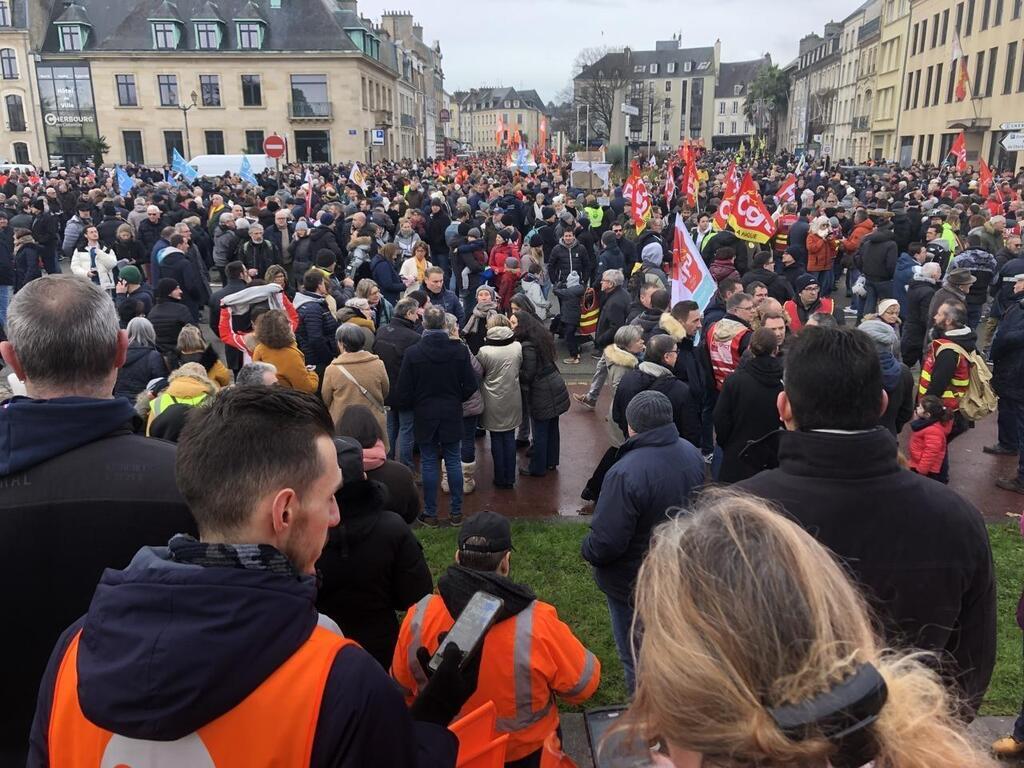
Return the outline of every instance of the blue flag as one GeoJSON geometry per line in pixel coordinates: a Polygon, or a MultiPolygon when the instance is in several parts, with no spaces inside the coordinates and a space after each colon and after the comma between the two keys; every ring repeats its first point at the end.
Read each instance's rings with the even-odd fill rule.
{"type": "Polygon", "coordinates": [[[116,180],[120,195],[125,195],[132,189],[135,184],[134,180],[129,175],[123,167],[118,166],[116,169],[116,180]]]}
{"type": "Polygon", "coordinates": [[[172,170],[181,176],[184,181],[190,184],[197,178],[197,173],[180,154],[176,148],[174,148],[172,158],[172,170]]]}
{"type": "Polygon", "coordinates": [[[240,178],[245,182],[254,186],[258,186],[258,182],[254,174],[253,175],[251,164],[246,155],[243,155],[239,173],[240,178]]]}
{"type": "Polygon", "coordinates": [[[165,168],[164,175],[164,181],[169,184],[173,184],[173,180],[171,177],[170,170],[166,169],[165,168]]]}

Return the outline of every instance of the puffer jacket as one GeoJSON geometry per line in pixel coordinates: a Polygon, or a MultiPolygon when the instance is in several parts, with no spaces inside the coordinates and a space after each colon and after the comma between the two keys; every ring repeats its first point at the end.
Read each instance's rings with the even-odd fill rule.
{"type": "Polygon", "coordinates": [[[532,341],[522,341],[523,362],[520,371],[520,387],[526,396],[531,418],[538,420],[547,420],[555,418],[569,410],[570,404],[568,389],[554,362],[543,360],[537,347],[532,341]]]}
{"type": "Polygon", "coordinates": [[[463,418],[474,416],[479,417],[484,411],[484,403],[480,388],[480,384],[483,378],[484,372],[482,367],[475,355],[471,354],[469,356],[470,365],[474,373],[477,385],[477,389],[467,400],[463,401],[462,409],[463,411],[463,418]]]}
{"type": "Polygon", "coordinates": [[[859,248],[856,259],[866,279],[877,281],[885,281],[892,280],[899,254],[894,235],[891,226],[881,226],[864,237],[859,248]]]}
{"type": "Polygon", "coordinates": [[[813,272],[832,270],[836,254],[836,244],[829,238],[823,238],[812,232],[807,235],[806,246],[808,256],[807,261],[807,272],[813,272]]]}
{"type": "Polygon", "coordinates": [[[608,372],[606,382],[612,393],[612,398],[606,418],[607,430],[611,447],[618,448],[624,443],[627,437],[613,417],[612,411],[614,400],[614,395],[624,375],[628,372],[638,367],[639,363],[637,356],[622,349],[614,344],[610,344],[605,349],[603,353],[608,372]]]}
{"type": "Polygon", "coordinates": [[[953,259],[950,264],[950,269],[967,269],[976,279],[967,292],[966,301],[967,305],[982,305],[986,302],[991,284],[997,269],[996,259],[990,252],[981,248],[971,248],[962,252],[953,259]]]}
{"type": "Polygon", "coordinates": [[[519,374],[523,359],[522,345],[514,339],[512,328],[497,326],[488,330],[484,342],[476,358],[481,366],[483,374],[480,390],[483,402],[483,413],[480,425],[485,430],[497,432],[509,431],[518,427],[522,420],[522,399],[520,395],[519,374]]]}
{"type": "Polygon", "coordinates": [[[228,263],[236,259],[238,248],[239,239],[234,229],[222,227],[217,225],[214,235],[214,240],[213,255],[214,265],[218,267],[223,267],[228,263]]]}
{"type": "Polygon", "coordinates": [[[152,379],[166,376],[168,372],[164,359],[158,349],[154,346],[143,346],[131,345],[127,348],[125,363],[118,371],[117,378],[114,389],[114,397],[126,397],[134,403],[135,399],[146,387],[152,379]]]}

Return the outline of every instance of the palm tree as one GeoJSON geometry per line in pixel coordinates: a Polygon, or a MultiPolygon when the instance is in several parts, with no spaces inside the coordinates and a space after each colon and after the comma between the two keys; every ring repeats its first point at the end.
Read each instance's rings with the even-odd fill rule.
{"type": "Polygon", "coordinates": [[[756,132],[766,134],[768,147],[775,148],[778,131],[778,124],[787,107],[789,95],[789,75],[775,64],[762,67],[749,87],[744,106],[744,114],[755,127],[756,132]]]}
{"type": "Polygon", "coordinates": [[[97,169],[103,164],[103,155],[111,149],[104,136],[90,137],[86,136],[80,140],[80,146],[83,153],[92,155],[97,169]]]}

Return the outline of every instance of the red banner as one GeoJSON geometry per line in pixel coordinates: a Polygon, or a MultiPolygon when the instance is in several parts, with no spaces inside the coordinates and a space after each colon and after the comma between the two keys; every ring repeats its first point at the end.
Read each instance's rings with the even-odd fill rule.
{"type": "Polygon", "coordinates": [[[957,171],[964,171],[967,169],[965,133],[962,129],[950,148],[950,154],[954,155],[956,159],[955,167],[957,171]]]}
{"type": "Polygon", "coordinates": [[[777,197],[780,203],[789,202],[794,202],[796,198],[796,183],[797,181],[795,173],[790,173],[784,180],[778,190],[777,197]]]}
{"type": "Polygon", "coordinates": [[[695,152],[691,151],[688,155],[687,163],[684,170],[682,191],[686,205],[691,209],[696,209],[698,203],[699,181],[696,164],[695,152]]]}
{"type": "Polygon", "coordinates": [[[775,234],[776,225],[764,203],[748,169],[741,183],[733,207],[729,214],[729,222],[738,237],[743,240],[765,243],[775,234]]]}
{"type": "Polygon", "coordinates": [[[673,171],[674,171],[673,164],[670,158],[668,162],[666,177],[664,188],[664,194],[666,202],[666,207],[671,207],[672,200],[675,195],[676,188],[673,171]]]}
{"type": "Polygon", "coordinates": [[[735,198],[739,188],[736,166],[734,162],[730,164],[726,174],[725,185],[721,201],[713,219],[714,227],[719,230],[724,230],[728,224],[732,208],[735,202],[735,198]]]}
{"type": "Polygon", "coordinates": [[[978,191],[981,196],[987,199],[991,192],[993,184],[993,175],[985,160],[981,159],[980,161],[978,191]]]}

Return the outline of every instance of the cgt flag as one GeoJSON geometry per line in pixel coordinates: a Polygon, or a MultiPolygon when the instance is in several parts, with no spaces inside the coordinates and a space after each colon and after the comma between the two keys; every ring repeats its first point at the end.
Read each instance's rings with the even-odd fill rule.
{"type": "Polygon", "coordinates": [[[967,170],[966,147],[966,143],[964,131],[962,129],[950,147],[949,154],[955,156],[955,166],[956,170],[961,172],[967,170]]]}
{"type": "Polygon", "coordinates": [[[735,203],[729,215],[729,222],[738,237],[742,240],[765,243],[775,234],[776,225],[760,196],[749,169],[744,177],[737,193],[735,203]]]}
{"type": "Polygon", "coordinates": [[[667,209],[671,207],[673,197],[675,196],[676,188],[674,177],[674,169],[672,160],[670,158],[667,165],[665,185],[664,186],[664,195],[667,209]]]}
{"type": "Polygon", "coordinates": [[[197,172],[180,154],[175,147],[172,154],[172,171],[180,175],[183,180],[188,184],[192,184],[198,176],[197,172]]]}
{"type": "Polygon", "coordinates": [[[794,202],[796,198],[796,183],[797,181],[795,173],[790,173],[783,181],[778,190],[777,196],[779,203],[794,202]]]}
{"type": "Polygon", "coordinates": [[[713,218],[713,225],[718,230],[724,230],[728,224],[731,212],[735,203],[735,199],[739,189],[739,181],[735,162],[731,163],[727,171],[725,179],[725,185],[721,201],[717,210],[713,218]]]}
{"type": "Polygon", "coordinates": [[[978,191],[981,196],[987,199],[991,193],[993,185],[993,175],[990,168],[984,159],[981,159],[979,169],[978,191]]]}
{"type": "Polygon", "coordinates": [[[716,291],[716,283],[710,273],[706,264],[685,225],[683,216],[677,214],[675,224],[671,278],[673,304],[683,300],[694,300],[702,311],[707,307],[716,291]]]}

